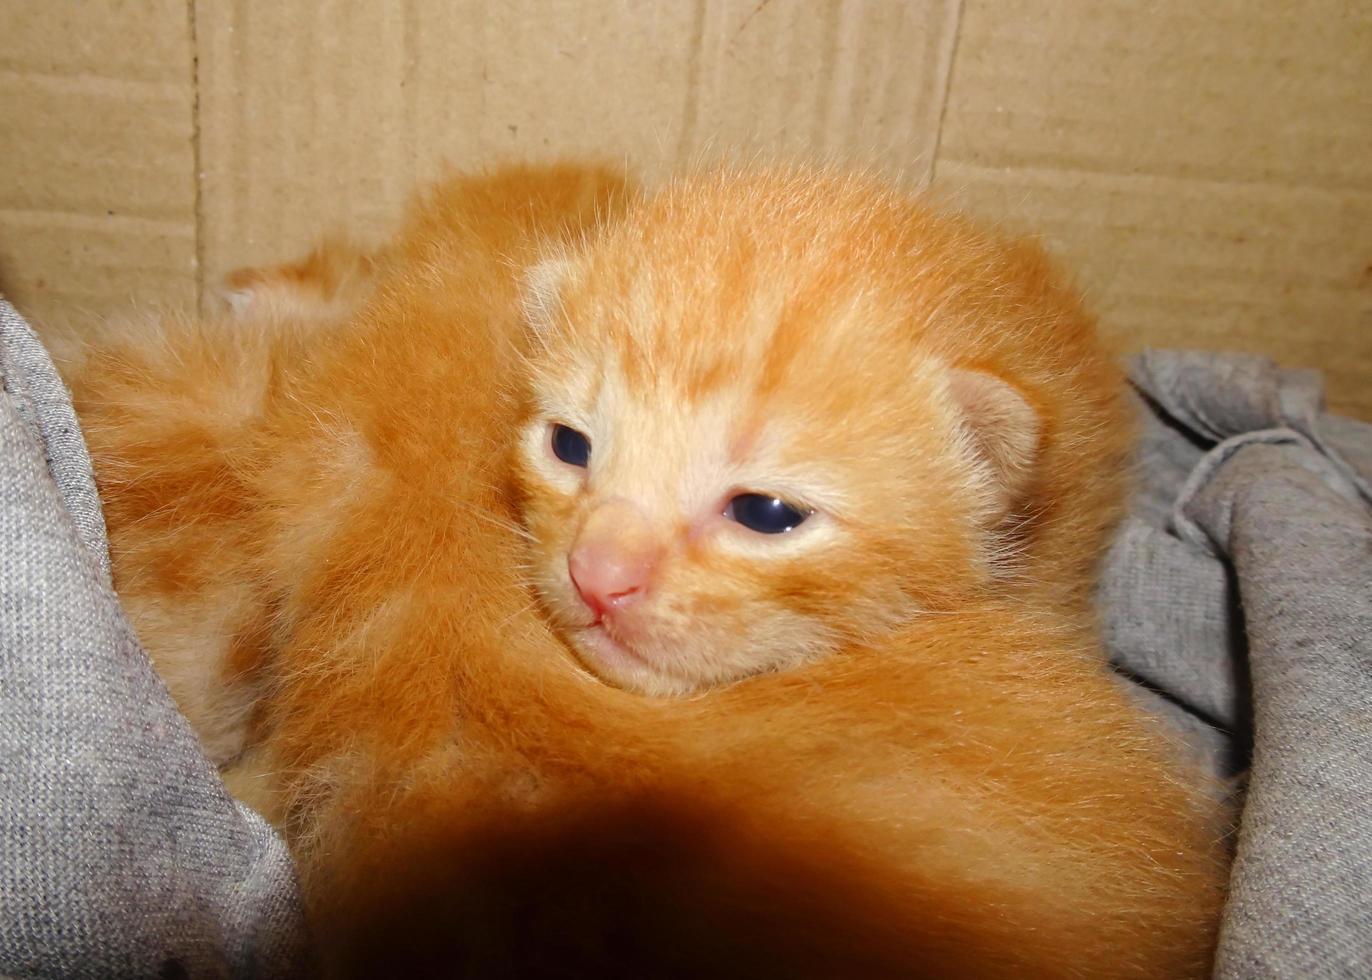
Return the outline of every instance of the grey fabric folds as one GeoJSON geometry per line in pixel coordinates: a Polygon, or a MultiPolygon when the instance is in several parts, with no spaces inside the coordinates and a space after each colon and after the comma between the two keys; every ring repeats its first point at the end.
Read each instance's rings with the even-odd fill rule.
{"type": "Polygon", "coordinates": [[[111,589],[104,525],[86,450],[64,387],[37,339],[8,305],[0,301],[0,696],[0,974],[18,977],[267,977],[298,975],[305,966],[305,942],[294,872],[286,847],[260,816],[233,802],[141,650],[111,589]]]}
{"type": "Polygon", "coordinates": [[[1138,497],[1109,557],[1101,591],[1107,643],[1126,672],[1169,698],[1203,740],[1216,771],[1233,774],[1249,762],[1251,766],[1215,974],[1219,979],[1372,977],[1372,491],[1372,427],[1323,414],[1318,375],[1280,369],[1259,357],[1151,351],[1134,360],[1130,374],[1144,401],[1138,497]]]}

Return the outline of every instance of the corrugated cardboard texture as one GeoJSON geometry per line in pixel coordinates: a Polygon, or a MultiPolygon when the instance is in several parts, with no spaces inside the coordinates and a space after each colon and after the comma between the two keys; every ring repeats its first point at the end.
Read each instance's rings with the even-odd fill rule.
{"type": "Polygon", "coordinates": [[[297,5],[242,1],[198,5],[203,259],[210,280],[241,264],[264,261],[304,247],[330,225],[374,234],[389,226],[416,180],[434,174],[443,162],[466,167],[490,161],[572,155],[624,160],[650,178],[680,164],[724,152],[802,154],[884,163],[904,173],[928,174],[953,44],[956,4],[654,3],[411,2],[392,5],[297,5]]]}
{"type": "Polygon", "coordinates": [[[51,319],[83,318],[127,310],[135,301],[187,305],[197,297],[195,250],[194,86],[190,24],[184,0],[146,0],[128,3],[0,0],[0,286],[22,310],[51,319]]]}
{"type": "Polygon", "coordinates": [[[945,0],[923,4],[826,0],[697,0],[683,3],[417,0],[387,4],[74,0],[0,0],[0,285],[38,317],[121,313],[131,302],[208,304],[216,281],[235,265],[286,258],[331,228],[377,236],[392,224],[413,184],[451,165],[579,154],[625,161],[651,178],[693,161],[754,155],[831,159],[876,167],[945,196],[1015,230],[1038,231],[1077,273],[1107,328],[1126,347],[1145,343],[1251,349],[1328,371],[1334,407],[1372,418],[1372,85],[1372,8],[1339,0],[1105,4],[1074,0],[945,0]]]}
{"type": "Polygon", "coordinates": [[[1015,228],[1039,231],[1076,271],[1108,330],[1127,343],[1255,350],[1289,363],[1320,367],[1327,373],[1331,403],[1372,418],[1372,6],[1331,0],[1292,4],[1246,0],[1161,0],[1148,5],[999,0],[965,4],[937,169],[937,186],[957,201],[1015,228]]]}

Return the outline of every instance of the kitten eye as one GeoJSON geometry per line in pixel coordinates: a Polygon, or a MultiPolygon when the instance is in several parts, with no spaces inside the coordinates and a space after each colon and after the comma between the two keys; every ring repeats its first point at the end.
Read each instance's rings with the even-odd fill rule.
{"type": "Polygon", "coordinates": [[[576,430],[564,425],[554,423],[552,430],[551,446],[557,458],[570,465],[583,468],[587,467],[591,452],[591,445],[588,437],[576,430]]]}
{"type": "Polygon", "coordinates": [[[810,515],[778,498],[756,493],[745,493],[734,497],[725,508],[724,515],[750,530],[765,534],[777,534],[790,531],[803,522],[810,515]]]}

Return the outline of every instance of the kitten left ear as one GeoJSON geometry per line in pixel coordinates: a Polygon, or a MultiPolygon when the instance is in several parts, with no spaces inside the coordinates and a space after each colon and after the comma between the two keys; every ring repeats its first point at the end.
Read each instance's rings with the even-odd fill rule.
{"type": "Polygon", "coordinates": [[[525,320],[536,331],[542,332],[551,328],[560,300],[561,290],[572,274],[573,262],[564,258],[549,258],[529,267],[524,276],[522,309],[525,320]]]}
{"type": "Polygon", "coordinates": [[[1015,387],[1000,378],[975,370],[955,369],[950,373],[949,390],[964,414],[964,421],[977,453],[990,472],[991,495],[995,503],[995,520],[999,521],[1018,504],[1032,477],[1039,447],[1042,425],[1038,413],[1015,387]]]}

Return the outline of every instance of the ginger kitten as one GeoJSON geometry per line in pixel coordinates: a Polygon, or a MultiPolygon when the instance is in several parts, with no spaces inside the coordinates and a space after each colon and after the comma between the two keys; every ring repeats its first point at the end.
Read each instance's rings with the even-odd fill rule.
{"type": "Polygon", "coordinates": [[[1061,286],[1036,248],[1000,242],[866,179],[767,172],[682,180],[592,240],[533,269],[527,307],[537,338],[531,358],[533,381],[520,461],[536,561],[535,581],[550,613],[588,665],[613,681],[650,693],[679,694],[767,669],[784,669],[857,643],[875,643],[918,616],[951,612],[975,598],[1007,594],[1076,614],[1087,608],[1094,567],[1119,508],[1129,432],[1122,380],[1075,296],[1061,286]]]}
{"type": "Polygon", "coordinates": [[[1122,430],[1118,376],[1092,340],[1091,324],[1031,247],[998,243],[871,182],[810,173],[728,174],[685,181],[640,202],[604,171],[566,168],[450,180],[420,202],[401,235],[374,259],[338,247],[283,271],[246,277],[239,321],[181,323],[89,344],[68,370],[107,506],[116,583],[147,646],[239,793],[276,820],[294,847],[327,968],[351,975],[1203,976],[1214,939],[1225,866],[1219,817],[1159,726],[1126,701],[1084,629],[1081,598],[1115,506],[1122,430]]]}

